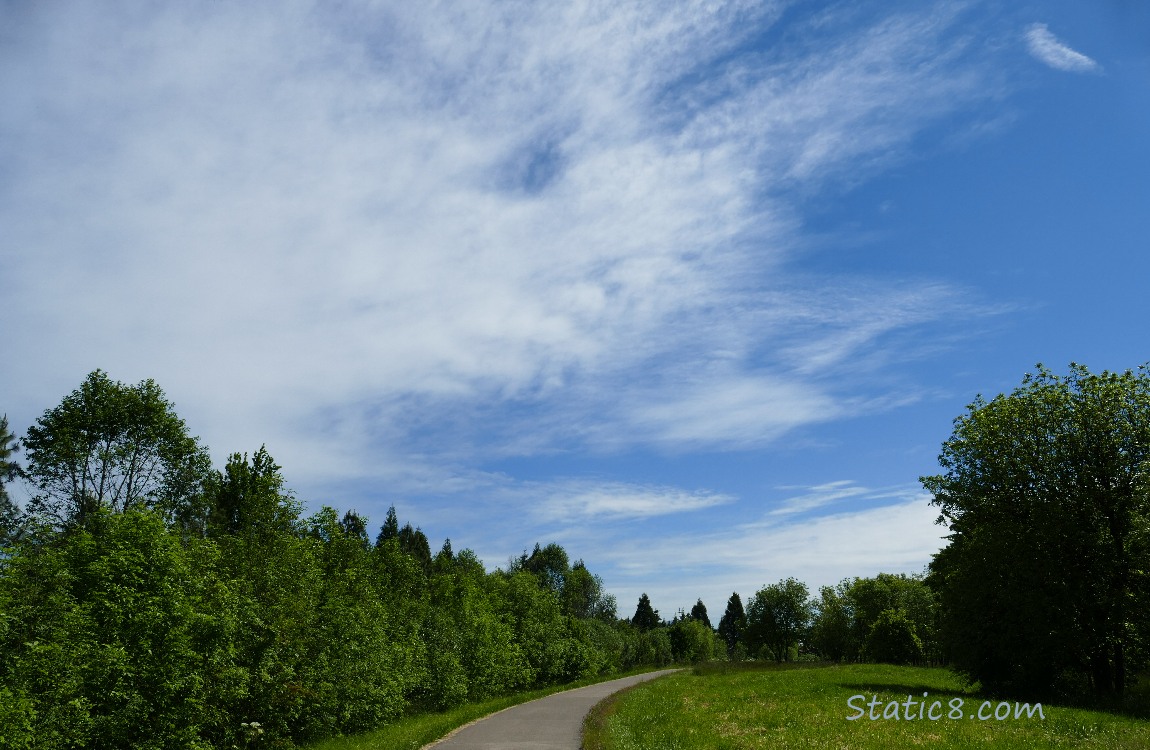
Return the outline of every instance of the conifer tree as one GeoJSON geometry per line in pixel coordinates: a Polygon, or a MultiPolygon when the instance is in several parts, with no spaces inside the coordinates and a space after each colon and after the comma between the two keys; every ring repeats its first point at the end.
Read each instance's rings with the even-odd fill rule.
{"type": "Polygon", "coordinates": [[[9,496],[4,485],[16,477],[21,470],[12,457],[20,445],[15,440],[15,436],[9,431],[7,415],[0,418],[0,546],[12,541],[17,536],[20,523],[21,514],[18,508],[9,496]]]}
{"type": "Polygon", "coordinates": [[[690,611],[690,617],[702,623],[709,629],[714,629],[708,615],[706,608],[700,597],[690,611]]]}
{"type": "Polygon", "coordinates": [[[658,611],[653,609],[647,594],[643,593],[639,600],[635,614],[631,620],[632,625],[642,631],[652,630],[661,624],[658,611]]]}
{"type": "Polygon", "coordinates": [[[360,540],[366,549],[370,546],[366,522],[355,510],[348,510],[343,517],[340,523],[341,528],[346,536],[360,540]]]}
{"type": "Polygon", "coordinates": [[[381,545],[385,542],[391,539],[398,539],[399,535],[399,526],[395,508],[393,504],[388,510],[385,522],[381,527],[380,531],[376,541],[377,546],[381,545]]]}
{"type": "Polygon", "coordinates": [[[731,596],[719,625],[718,632],[727,645],[728,655],[732,655],[737,644],[741,641],[743,632],[746,626],[746,616],[740,597],[736,591],[731,596]]]}

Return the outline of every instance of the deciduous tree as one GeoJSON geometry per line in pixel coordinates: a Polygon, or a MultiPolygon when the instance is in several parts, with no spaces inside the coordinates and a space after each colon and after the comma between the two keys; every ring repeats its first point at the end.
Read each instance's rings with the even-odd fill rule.
{"type": "Polygon", "coordinates": [[[792,577],[759,590],[747,607],[747,634],[748,648],[753,652],[764,648],[778,663],[788,659],[791,649],[797,646],[809,626],[812,614],[806,585],[792,577]]]}
{"type": "Polygon", "coordinates": [[[96,370],[56,407],[45,412],[27,432],[24,445],[27,464],[26,473],[35,489],[29,509],[60,525],[81,524],[100,507],[119,512],[132,507],[159,507],[172,519],[196,515],[201,486],[210,469],[210,458],[191,434],[157,384],[149,378],[132,387],[112,380],[102,370],[96,370]]]}
{"type": "Polygon", "coordinates": [[[942,629],[948,655],[959,668],[991,690],[1031,695],[1050,693],[1084,679],[1099,693],[1122,692],[1133,667],[1146,663],[1145,643],[1150,635],[1150,476],[1150,371],[1094,374],[1072,363],[1069,376],[1059,377],[1040,365],[1014,392],[986,401],[979,396],[957,420],[939,458],[944,474],[922,478],[950,531],[950,543],[932,561],[929,583],[940,594],[942,629]]]}

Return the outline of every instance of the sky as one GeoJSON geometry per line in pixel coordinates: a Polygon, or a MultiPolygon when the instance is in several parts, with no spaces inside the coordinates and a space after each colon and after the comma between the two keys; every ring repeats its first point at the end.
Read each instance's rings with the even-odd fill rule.
{"type": "Polygon", "coordinates": [[[1138,0],[731,2],[199,2],[0,2],[0,408],[18,435],[98,368],[126,384],[154,378],[221,468],[229,454],[267,448],[310,513],[325,504],[366,515],[376,530],[390,505],[438,546],[473,549],[491,570],[538,543],[556,542],[602,577],[626,617],[643,591],[666,618],[702,599],[716,623],[732,591],[746,598],[790,575],[816,590],[846,577],[921,572],[946,540],[918,477],[938,472],[938,450],[968,402],[1013,389],[1036,364],[1127,370],[1150,360],[1150,9],[1138,0]]]}

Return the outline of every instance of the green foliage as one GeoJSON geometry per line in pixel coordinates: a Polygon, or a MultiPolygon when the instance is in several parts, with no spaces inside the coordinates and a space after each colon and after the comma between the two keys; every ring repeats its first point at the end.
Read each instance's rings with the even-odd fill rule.
{"type": "Polygon", "coordinates": [[[956,422],[939,458],[944,474],[922,478],[950,531],[950,543],[931,563],[930,584],[940,595],[941,637],[948,657],[972,679],[996,690],[1025,695],[1050,695],[1088,684],[1099,694],[1122,692],[1133,669],[1147,662],[1147,640],[1150,636],[1150,565],[1150,371],[1092,374],[1084,367],[1072,364],[1068,377],[1058,377],[1040,366],[1014,392],[986,401],[978,398],[956,422]]]}
{"type": "Polygon", "coordinates": [[[208,510],[207,535],[217,538],[224,535],[267,536],[279,533],[295,533],[301,506],[284,487],[284,481],[279,467],[262,445],[249,461],[247,454],[234,453],[230,456],[224,470],[212,472],[204,486],[208,510]]]}
{"type": "Polygon", "coordinates": [[[792,651],[806,634],[811,621],[812,613],[806,585],[793,578],[789,578],[759,590],[751,601],[747,609],[747,627],[745,632],[748,649],[753,653],[761,651],[778,662],[791,659],[792,651]]]}
{"type": "Polygon", "coordinates": [[[403,552],[416,560],[425,573],[430,573],[432,560],[429,542],[425,534],[418,528],[413,528],[410,524],[406,524],[400,530],[398,536],[399,547],[403,552]]]}
{"type": "Polygon", "coordinates": [[[942,661],[937,639],[937,597],[921,576],[896,575],[881,573],[872,578],[856,578],[842,581],[835,587],[822,586],[819,598],[813,603],[814,615],[808,642],[809,647],[823,659],[837,662],[871,660],[918,663],[922,661],[937,663],[942,661]],[[868,649],[868,640],[880,619],[889,618],[890,611],[912,631],[917,645],[912,651],[912,656],[895,658],[889,655],[878,656],[873,649],[868,649]]]}
{"type": "Polygon", "coordinates": [[[706,607],[700,598],[692,608],[690,612],[690,616],[691,618],[700,622],[709,630],[714,629],[709,618],[706,607]]]}
{"type": "Polygon", "coordinates": [[[869,661],[897,664],[905,664],[918,663],[923,658],[923,648],[914,624],[903,610],[888,609],[881,612],[872,625],[863,646],[863,652],[869,661]]]}
{"type": "Polygon", "coordinates": [[[385,522],[381,528],[376,540],[376,545],[380,546],[390,540],[398,540],[399,532],[398,518],[394,506],[390,506],[388,510],[385,522]]]}
{"type": "MultiPolygon", "coordinates": [[[[27,441],[39,520],[0,554],[0,749],[101,748],[287,748],[316,738],[358,732],[392,722],[416,707],[440,710],[541,685],[556,685],[641,664],[668,664],[673,656],[671,638],[662,628],[645,633],[615,619],[615,601],[580,560],[570,567],[566,550],[555,544],[539,547],[510,571],[487,572],[472,550],[453,551],[449,539],[433,559],[425,533],[389,513],[374,546],[368,542],[368,519],[325,506],[306,520],[270,453],[232,454],[220,472],[208,469],[205,454],[152,381],[125,387],[97,371],[58,407],[45,413],[27,441]]],[[[679,645],[682,658],[700,658],[705,646],[688,639],[679,645]]]]}
{"type": "Polygon", "coordinates": [[[740,595],[736,592],[729,598],[725,612],[720,621],[718,631],[720,636],[726,644],[727,652],[729,658],[733,657],[737,645],[741,642],[746,626],[746,616],[740,595]]]}
{"type": "Polygon", "coordinates": [[[827,660],[837,662],[857,659],[861,647],[856,638],[855,613],[847,591],[848,585],[844,580],[837,588],[826,586],[820,587],[820,598],[813,604],[814,614],[810,637],[810,645],[813,650],[827,660]]]}
{"type": "Polygon", "coordinates": [[[210,464],[206,451],[189,432],[153,380],[146,380],[133,387],[110,380],[104,372],[96,370],[56,408],[46,411],[28,431],[23,443],[27,461],[26,474],[36,489],[29,510],[59,525],[82,524],[102,507],[117,511],[141,507],[156,507],[187,524],[195,524],[203,513],[197,501],[210,464]]]}
{"type": "Polygon", "coordinates": [[[651,630],[660,626],[661,622],[658,611],[653,609],[648,594],[644,593],[640,596],[635,613],[630,622],[635,627],[642,631],[646,631],[651,630]]]}
{"type": "Polygon", "coordinates": [[[24,522],[23,514],[9,496],[5,485],[21,474],[21,469],[13,457],[19,446],[14,436],[9,430],[7,415],[0,418],[0,548],[19,539],[24,522]]]}
{"type": "Polygon", "coordinates": [[[555,543],[550,543],[545,547],[541,547],[537,542],[531,556],[522,558],[521,568],[537,576],[542,586],[561,597],[566,577],[570,571],[569,560],[566,551],[559,545],[555,543]]]}
{"type": "Polygon", "coordinates": [[[560,599],[564,614],[571,617],[586,618],[593,616],[595,606],[601,595],[601,582],[587,570],[582,561],[578,561],[575,565],[564,573],[562,585],[560,591],[560,599]]]}
{"type": "Polygon", "coordinates": [[[202,655],[195,648],[198,631],[209,614],[200,610],[195,583],[177,541],[168,534],[160,517],[140,509],[114,515],[97,508],[84,527],[40,545],[21,545],[2,569],[6,626],[0,646],[3,661],[1,685],[21,698],[24,723],[31,719],[35,747],[207,747],[198,737],[205,699],[202,655]]]}
{"type": "Polygon", "coordinates": [[[693,664],[714,658],[715,637],[712,629],[699,620],[689,618],[676,621],[667,631],[671,642],[672,657],[675,662],[693,664]]]}

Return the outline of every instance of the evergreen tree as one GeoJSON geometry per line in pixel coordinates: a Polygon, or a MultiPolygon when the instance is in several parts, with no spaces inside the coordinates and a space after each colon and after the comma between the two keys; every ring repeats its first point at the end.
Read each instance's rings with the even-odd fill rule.
{"type": "Polygon", "coordinates": [[[415,559],[421,566],[425,573],[430,572],[432,557],[428,540],[425,534],[418,528],[413,528],[409,522],[399,532],[398,538],[401,550],[415,559]]]}
{"type": "Polygon", "coordinates": [[[365,548],[369,548],[370,546],[367,529],[366,520],[362,517],[354,510],[348,510],[340,521],[340,525],[343,532],[348,537],[360,540],[365,548]]]}
{"type": "Polygon", "coordinates": [[[22,514],[9,496],[4,485],[19,475],[20,469],[12,457],[19,447],[13,434],[9,431],[7,415],[0,418],[0,547],[18,537],[22,514]]]}
{"type": "Polygon", "coordinates": [[[396,512],[393,504],[388,510],[385,522],[381,528],[376,540],[376,545],[378,546],[391,539],[398,539],[399,533],[399,527],[396,512]]]}
{"type": "Polygon", "coordinates": [[[736,592],[731,595],[724,613],[720,621],[718,632],[727,645],[728,656],[733,655],[736,645],[741,642],[743,633],[746,627],[746,617],[740,595],[736,592]]]}
{"type": "Polygon", "coordinates": [[[435,556],[432,561],[432,569],[438,574],[446,574],[455,569],[456,565],[455,555],[453,551],[450,539],[446,538],[441,549],[435,556]]]}
{"type": "Polygon", "coordinates": [[[696,604],[692,608],[690,612],[691,619],[697,620],[703,624],[709,629],[713,629],[712,625],[705,606],[701,599],[698,599],[696,604]]]}
{"type": "Polygon", "coordinates": [[[631,624],[641,631],[647,631],[658,627],[661,623],[659,616],[658,611],[653,609],[649,598],[647,594],[643,593],[639,600],[635,614],[631,620],[631,624]]]}

